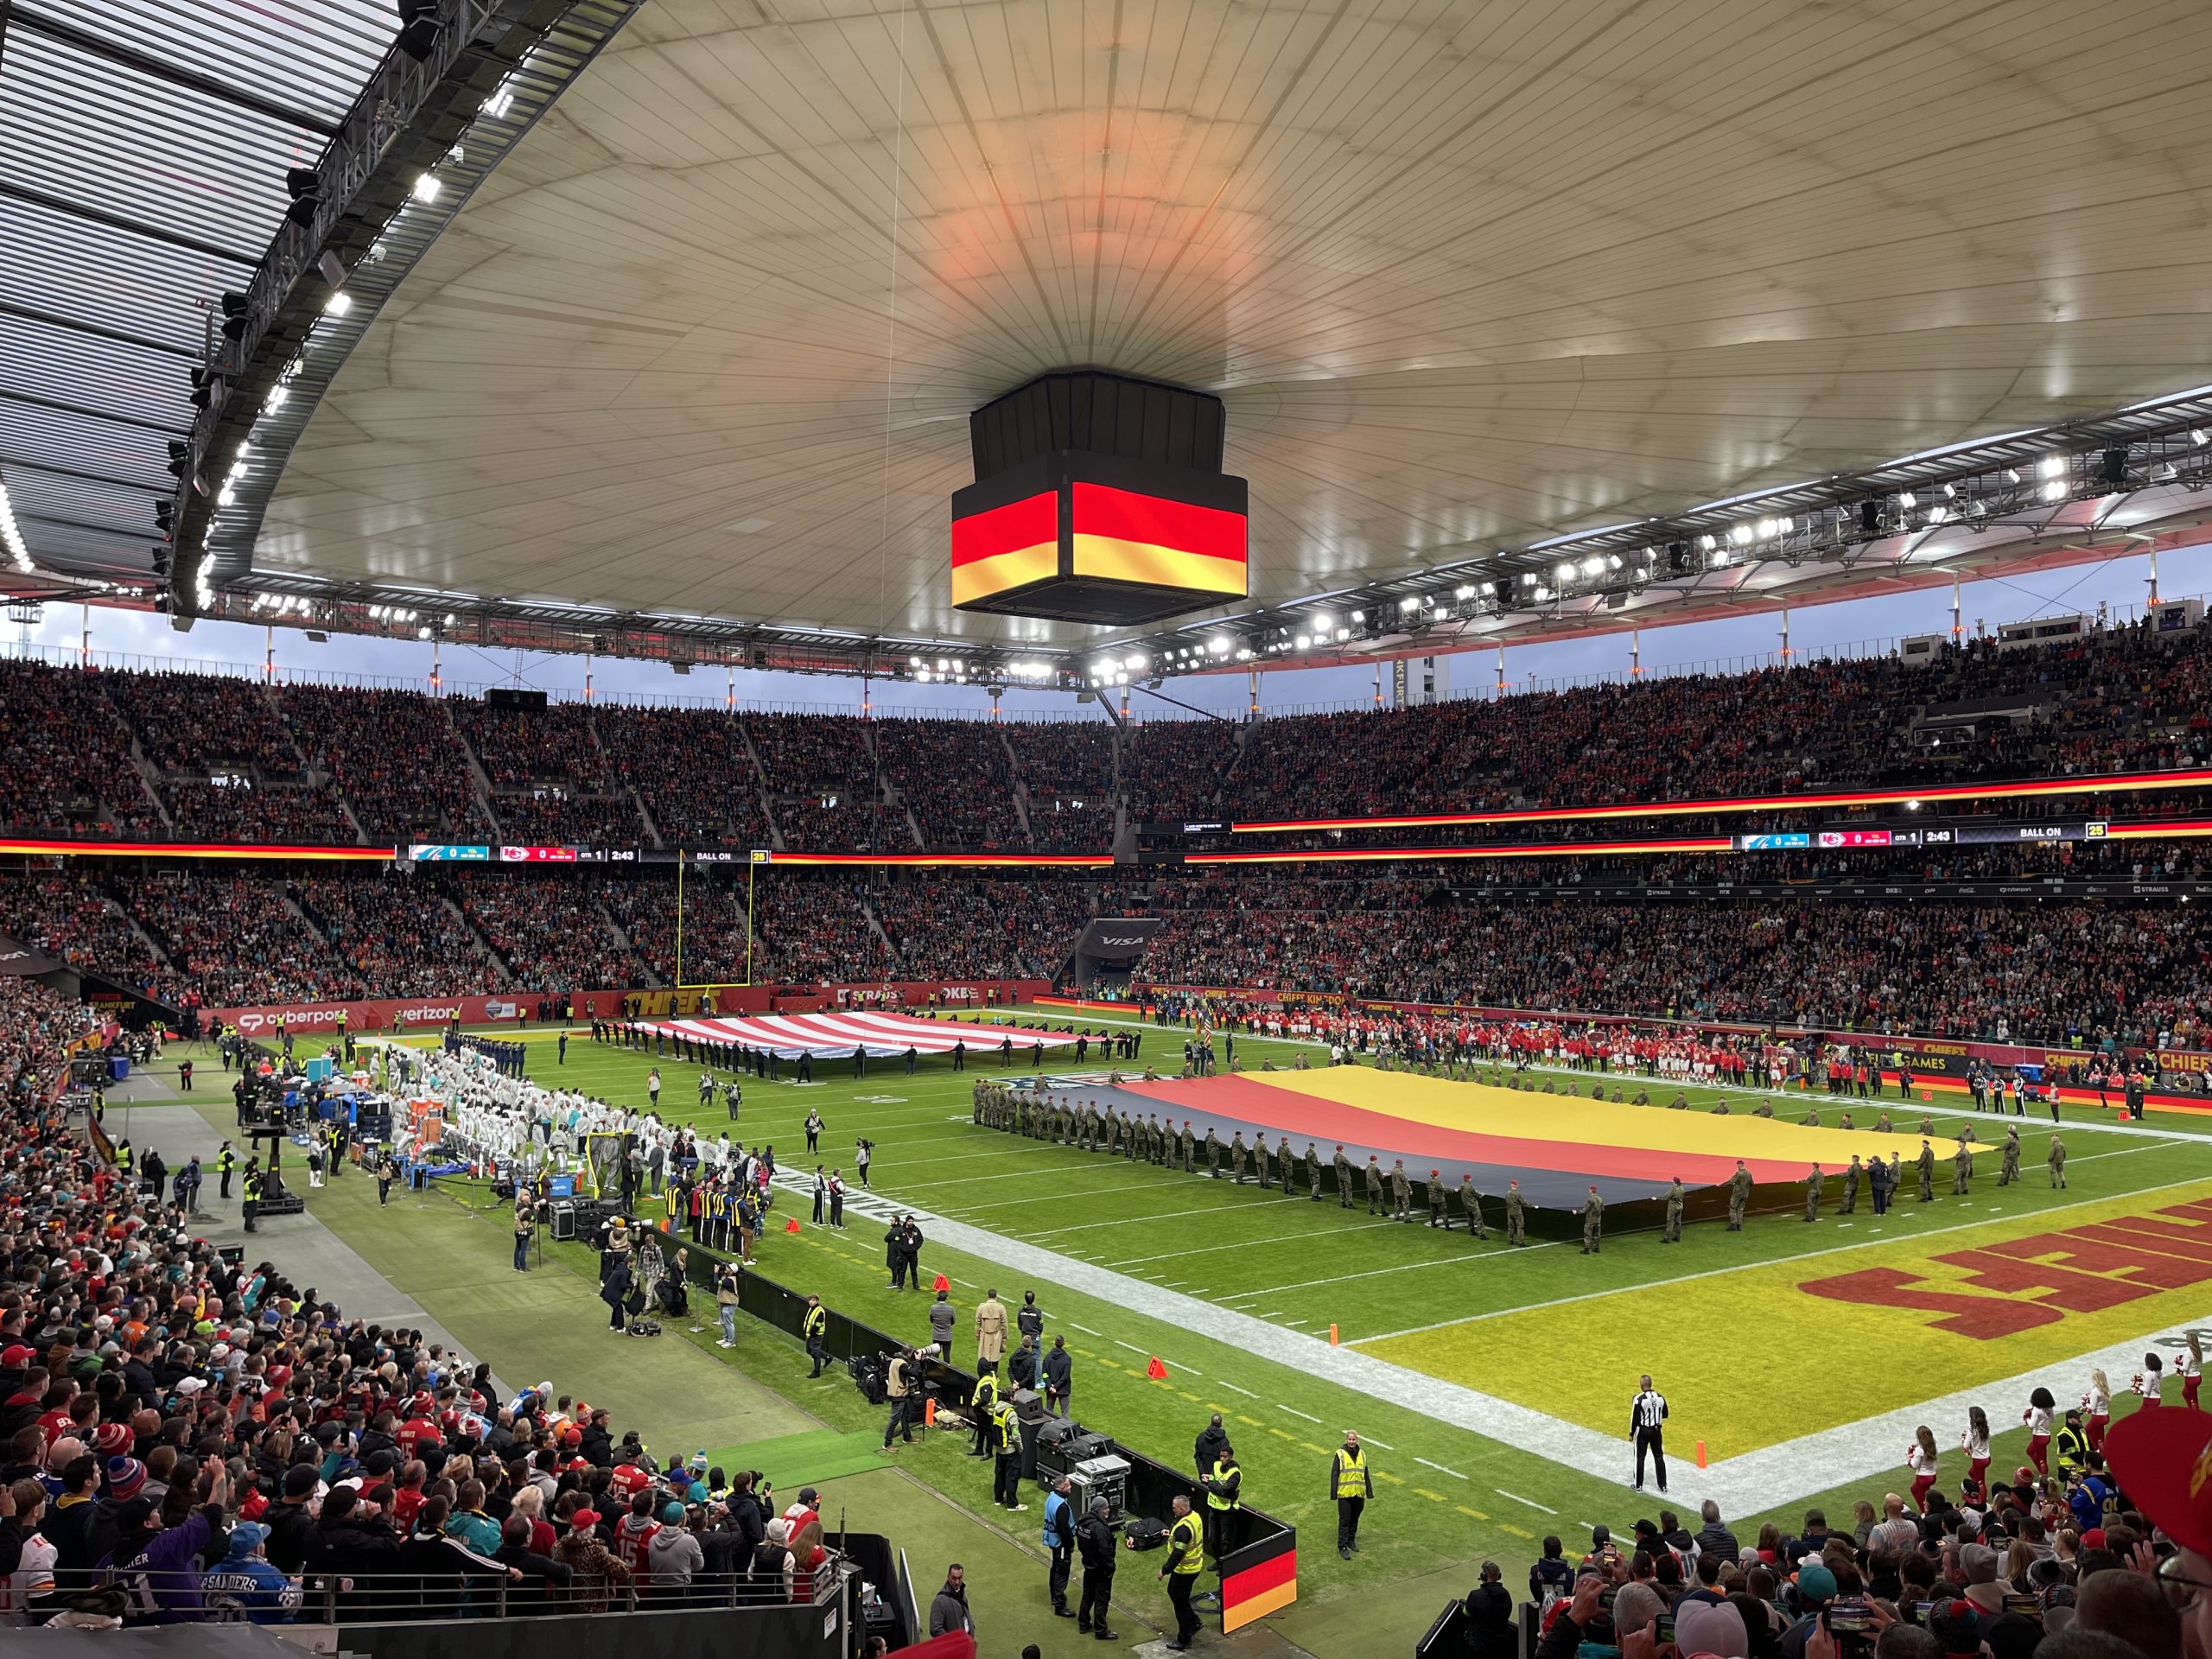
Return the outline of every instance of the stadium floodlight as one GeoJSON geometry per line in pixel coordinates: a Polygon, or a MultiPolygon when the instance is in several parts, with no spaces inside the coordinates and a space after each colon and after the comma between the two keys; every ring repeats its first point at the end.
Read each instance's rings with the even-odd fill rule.
{"type": "Polygon", "coordinates": [[[2188,433],[2189,440],[2192,446],[2201,448],[2212,442],[2212,434],[2209,434],[2204,428],[2191,428],[2188,433]]]}
{"type": "Polygon", "coordinates": [[[1603,573],[1606,568],[1604,559],[1594,555],[1583,559],[1580,568],[1581,573],[1586,578],[1596,578],[1603,573]]]}
{"type": "Polygon", "coordinates": [[[322,308],[325,315],[335,318],[342,318],[350,311],[353,303],[349,296],[342,291],[334,293],[327,299],[322,308]]]}
{"type": "Polygon", "coordinates": [[[1301,633],[1295,637],[1295,646],[1298,650],[1304,651],[1309,649],[1313,642],[1311,635],[1301,633]]]}
{"type": "Polygon", "coordinates": [[[2062,477],[2068,467],[2064,456],[2050,455],[2043,458],[2037,467],[2038,476],[2047,480],[2062,477]]]}
{"type": "Polygon", "coordinates": [[[1417,596],[1408,595],[1402,600],[1400,607],[1402,613],[1409,614],[1420,609],[1422,601],[1417,596]]]}
{"type": "Polygon", "coordinates": [[[1699,536],[1697,544],[1700,550],[1711,555],[1718,550],[1719,543],[1715,537],[1708,533],[1699,536]]]}
{"type": "Polygon", "coordinates": [[[935,667],[938,672],[942,673],[949,671],[950,665],[949,659],[943,658],[938,658],[935,663],[935,667]]]}
{"type": "Polygon", "coordinates": [[[1909,490],[1898,493],[1896,499],[1898,506],[1904,511],[1910,512],[1916,506],[1917,503],[1916,494],[1909,490]]]}
{"type": "Polygon", "coordinates": [[[1757,537],[1763,541],[1774,539],[1779,532],[1777,520],[1766,517],[1758,521],[1756,530],[1757,537]]]}
{"type": "Polygon", "coordinates": [[[1955,485],[1947,481],[1942,486],[1942,493],[1947,500],[1956,499],[1957,490],[1955,485]]]}
{"type": "Polygon", "coordinates": [[[1730,540],[1738,546],[1747,546],[1751,544],[1757,537],[1757,531],[1752,524],[1740,522],[1730,530],[1730,540]]]}
{"type": "Polygon", "coordinates": [[[2010,486],[2018,486],[2022,480],[2022,475],[2017,468],[2008,467],[2004,470],[2002,475],[2005,482],[2010,486]]]}
{"type": "Polygon", "coordinates": [[[1609,569],[1618,571],[1624,568],[1624,561],[1618,552],[1607,556],[1606,563],[1609,569]]]}
{"type": "Polygon", "coordinates": [[[1255,654],[1250,648],[1247,647],[1238,648],[1236,653],[1236,661],[1250,661],[1255,654]]]}
{"type": "Polygon", "coordinates": [[[1554,573],[1554,579],[1559,582],[1563,584],[1572,580],[1575,571],[1575,567],[1572,561],[1562,561],[1555,566],[1554,573]]]}
{"type": "Polygon", "coordinates": [[[1949,510],[1943,505],[1939,505],[1929,507],[1925,516],[1925,522],[1931,526],[1943,524],[1949,517],[1949,510]]]}
{"type": "MultiPolygon", "coordinates": [[[[1476,589],[1471,584],[1462,584],[1454,590],[1454,599],[1464,602],[1475,597],[1476,589]]],[[[1358,620],[1357,613],[1354,620],[1358,620]]]]}
{"type": "Polygon", "coordinates": [[[1310,622],[1313,632],[1318,637],[1325,635],[1332,630],[1335,625],[1332,617],[1325,613],[1312,616],[1310,622]]]}
{"type": "Polygon", "coordinates": [[[1522,573],[1520,578],[1521,584],[1524,587],[1532,587],[1537,584],[1539,579],[1536,574],[1531,571],[1522,573]]]}
{"type": "Polygon", "coordinates": [[[2041,498],[2044,502],[2054,503],[2063,500],[2068,493],[2067,486],[2063,478],[2051,478],[2043,485],[2040,493],[2041,498]]]}
{"type": "Polygon", "coordinates": [[[1364,625],[1367,620],[1365,611],[1362,609],[1354,609],[1351,614],[1351,620],[1356,625],[1364,625]]]}
{"type": "Polygon", "coordinates": [[[1129,654],[1124,660],[1124,666],[1131,674],[1141,673],[1148,666],[1148,659],[1147,655],[1141,651],[1129,654]]]}
{"type": "Polygon", "coordinates": [[[434,174],[427,171],[418,175],[411,188],[410,194],[414,199],[425,203],[435,202],[442,192],[442,184],[434,174]]]}
{"type": "Polygon", "coordinates": [[[1217,636],[1210,642],[1209,648],[1212,654],[1218,656],[1228,654],[1231,648],[1231,641],[1225,636],[1217,636]]]}
{"type": "Polygon", "coordinates": [[[1349,639],[1351,632],[1349,626],[1340,626],[1337,628],[1335,636],[1338,641],[1342,642],[1349,639]]]}

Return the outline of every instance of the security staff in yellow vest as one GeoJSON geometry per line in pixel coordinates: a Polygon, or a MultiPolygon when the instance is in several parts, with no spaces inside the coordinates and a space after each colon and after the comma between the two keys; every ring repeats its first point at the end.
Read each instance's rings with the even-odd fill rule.
{"type": "Polygon", "coordinates": [[[263,1189],[264,1177],[259,1170],[252,1166],[251,1161],[244,1178],[241,1210],[244,1230],[249,1234],[258,1230],[256,1224],[263,1189]]]}
{"type": "Polygon", "coordinates": [[[970,1455],[980,1458],[990,1455],[988,1443],[990,1422],[999,1398],[999,1382],[995,1374],[986,1372],[979,1376],[970,1402],[974,1429],[974,1437],[970,1455]]]}
{"type": "Polygon", "coordinates": [[[1192,1588],[1202,1566],[1204,1550],[1202,1528],[1187,1497],[1179,1493],[1172,1500],[1167,1557],[1157,1577],[1166,1580],[1177,1624],[1176,1638],[1166,1645],[1171,1651],[1185,1652],[1192,1646],[1200,1624],[1192,1605],[1192,1588]]]}
{"type": "Polygon", "coordinates": [[[1226,1537],[1230,1516],[1240,1506],[1242,1471],[1230,1448],[1224,1446],[1206,1478],[1207,1548],[1217,1560],[1230,1546],[1226,1537]]]}
{"type": "Polygon", "coordinates": [[[1010,1512],[1026,1511],[1027,1505],[1020,1500],[1020,1465],[1022,1447],[1018,1421],[1011,1402],[1002,1399],[995,1403],[990,1417],[992,1449],[995,1456],[994,1481],[994,1501],[1010,1512]]]}
{"type": "Polygon", "coordinates": [[[237,1166],[237,1154],[231,1142],[227,1139],[221,1143],[217,1160],[217,1171],[220,1179],[219,1197],[226,1201],[232,1197],[231,1183],[237,1166]]]}
{"type": "Polygon", "coordinates": [[[1338,1548],[1340,1557],[1348,1560],[1357,1548],[1357,1535],[1364,1504],[1373,1496],[1372,1479],[1356,1433],[1347,1429],[1343,1446],[1332,1454],[1331,1495],[1336,1501],[1338,1517],[1338,1548]]]}
{"type": "Polygon", "coordinates": [[[827,1313],[817,1296],[810,1294],[803,1320],[802,1333],[804,1342],[813,1365],[810,1378],[818,1378],[830,1358],[826,1346],[826,1330],[827,1313]]]}
{"type": "Polygon", "coordinates": [[[126,1192],[136,1184],[136,1154],[127,1136],[116,1142],[114,1152],[114,1161],[117,1171],[124,1179],[126,1192]]]}

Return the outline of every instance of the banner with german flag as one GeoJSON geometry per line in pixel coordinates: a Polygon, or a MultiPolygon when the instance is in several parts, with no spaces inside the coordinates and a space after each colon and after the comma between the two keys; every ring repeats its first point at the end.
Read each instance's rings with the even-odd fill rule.
{"type": "Polygon", "coordinates": [[[1241,513],[1080,480],[1071,483],[1071,575],[1171,588],[1212,595],[1243,598],[1248,593],[1247,517],[1241,513]]]}
{"type": "Polygon", "coordinates": [[[1059,574],[1059,491],[1051,490],[953,520],[951,530],[952,601],[957,607],[1053,577],[1059,574]]]}
{"type": "Polygon", "coordinates": [[[1283,1527],[1267,1536],[1230,1552],[1216,1562],[1221,1574],[1220,1601],[1222,1630],[1225,1636],[1297,1600],[1296,1533],[1294,1528],[1283,1527]]]}

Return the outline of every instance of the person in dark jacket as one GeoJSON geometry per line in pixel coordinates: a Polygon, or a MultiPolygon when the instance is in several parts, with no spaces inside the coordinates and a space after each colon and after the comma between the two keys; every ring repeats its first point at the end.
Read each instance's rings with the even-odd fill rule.
{"type": "Polygon", "coordinates": [[[1109,1628],[1108,1619],[1112,1585],[1116,1566],[1117,1535],[1109,1518],[1112,1508],[1108,1499],[1094,1498],[1088,1513],[1077,1528],[1077,1546],[1083,1568],[1077,1630],[1092,1635],[1097,1641],[1116,1642],[1121,1638],[1109,1628]]]}
{"type": "Polygon", "coordinates": [[[95,1495],[100,1468],[99,1459],[88,1453],[71,1460],[61,1471],[62,1491],[57,1502],[49,1507],[39,1530],[57,1552],[55,1569],[59,1584],[80,1585],[97,1557],[86,1553],[91,1524],[100,1505],[95,1495]]]}
{"type": "Polygon", "coordinates": [[[973,1637],[975,1630],[965,1592],[964,1569],[957,1562],[948,1567],[945,1582],[932,1599],[929,1615],[929,1636],[932,1639],[949,1633],[964,1631],[973,1637]]]}
{"type": "Polygon", "coordinates": [[[1519,1632],[1512,1598],[1503,1586],[1501,1570],[1495,1561],[1486,1560],[1481,1564],[1478,1582],[1463,1601],[1467,1620],[1466,1637],[1468,1659],[1517,1659],[1520,1645],[1519,1632]]]}
{"type": "Polygon", "coordinates": [[[282,1498],[260,1518],[270,1528],[264,1554],[270,1564],[289,1575],[300,1574],[318,1546],[315,1521],[308,1506],[319,1482],[314,1465],[303,1463],[289,1469],[284,1478],[282,1498]]]}
{"type": "Polygon", "coordinates": [[[1555,1535],[1548,1535],[1543,1540],[1541,1557],[1531,1567],[1529,1579],[1530,1600],[1541,1607],[1551,1598],[1571,1594],[1573,1586],[1574,1571],[1572,1564],[1564,1560],[1562,1541],[1555,1535]]]}
{"type": "Polygon", "coordinates": [[[1203,1480],[1211,1471],[1220,1452],[1230,1442],[1219,1412],[1211,1414],[1208,1426],[1198,1433],[1194,1443],[1194,1460],[1199,1477],[1203,1480]]]}
{"type": "Polygon", "coordinates": [[[612,1452],[612,1438],[607,1421],[608,1414],[604,1408],[593,1410],[588,1422],[582,1430],[577,1452],[596,1468],[611,1469],[615,1465],[612,1452]]]}
{"type": "Polygon", "coordinates": [[[572,1571],[565,1563],[532,1551],[529,1547],[533,1526],[526,1516],[511,1514],[502,1525],[502,1543],[493,1557],[503,1566],[520,1573],[523,1578],[508,1596],[507,1609],[511,1615],[534,1616],[547,1612],[555,1603],[547,1592],[566,1589],[572,1579],[572,1571]]]}
{"type": "Polygon", "coordinates": [[[1055,1336],[1052,1348],[1046,1352],[1043,1358],[1042,1373],[1048,1410],[1056,1414],[1065,1414],[1069,1408],[1071,1394],[1071,1357],[1066,1349],[1064,1337],[1055,1336]]]}
{"type": "Polygon", "coordinates": [[[1707,1499],[1702,1505],[1700,1515],[1702,1524],[1695,1538],[1699,1554],[1713,1556],[1725,1564],[1738,1561],[1740,1554],[1738,1540],[1723,1524],[1719,1507],[1715,1502],[1707,1499]]]}
{"type": "Polygon", "coordinates": [[[632,1274],[626,1256],[616,1259],[607,1268],[600,1289],[600,1296],[610,1307],[610,1329],[618,1333],[625,1332],[626,1327],[626,1302],[632,1288],[632,1274]]]}

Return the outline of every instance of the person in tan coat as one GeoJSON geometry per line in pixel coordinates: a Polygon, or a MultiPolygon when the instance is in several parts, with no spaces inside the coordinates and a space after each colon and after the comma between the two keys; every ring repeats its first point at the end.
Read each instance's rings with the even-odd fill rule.
{"type": "Polygon", "coordinates": [[[1007,1312],[992,1287],[976,1308],[974,1318],[977,1348],[977,1368],[979,1374],[995,1374],[1004,1356],[1008,1323],[1007,1312]]]}

